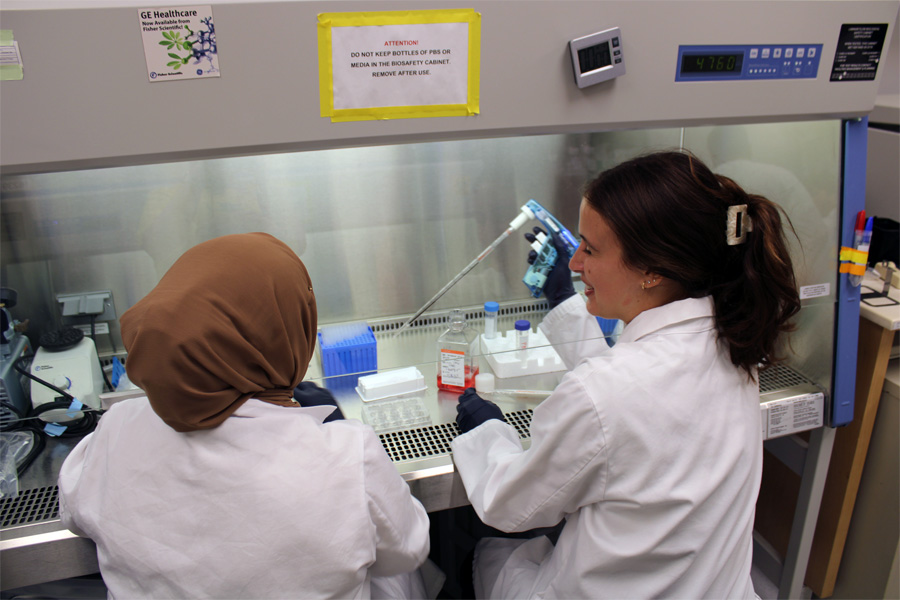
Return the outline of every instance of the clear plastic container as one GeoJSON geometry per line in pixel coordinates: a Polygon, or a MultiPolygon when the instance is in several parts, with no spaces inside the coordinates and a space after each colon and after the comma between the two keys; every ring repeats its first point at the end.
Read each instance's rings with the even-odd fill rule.
{"type": "Polygon", "coordinates": [[[494,339],[497,335],[497,325],[499,309],[499,305],[497,302],[489,301],[484,304],[484,311],[485,315],[484,320],[484,336],[488,339],[494,339]]]}
{"type": "Polygon", "coordinates": [[[461,310],[453,310],[450,314],[450,323],[448,329],[438,338],[437,345],[438,370],[437,377],[437,387],[441,390],[463,393],[467,387],[474,387],[474,380],[479,371],[477,359],[478,349],[478,337],[474,329],[469,327],[464,315],[461,310]]]}
{"type": "Polygon", "coordinates": [[[395,398],[364,404],[362,408],[363,421],[368,424],[378,433],[404,430],[432,425],[432,420],[422,398],[395,398]]]}

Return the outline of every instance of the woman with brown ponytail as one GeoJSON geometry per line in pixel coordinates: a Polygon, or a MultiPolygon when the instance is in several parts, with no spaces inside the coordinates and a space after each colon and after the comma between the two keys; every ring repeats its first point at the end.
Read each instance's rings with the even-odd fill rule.
{"type": "Polygon", "coordinates": [[[548,282],[547,296],[553,306],[541,326],[570,369],[554,392],[533,411],[530,448],[523,450],[515,431],[480,397],[460,404],[468,428],[453,443],[454,459],[474,508],[486,524],[510,533],[565,523],[554,546],[545,536],[527,540],[490,538],[480,541],[475,557],[475,587],[478,597],[605,598],[754,598],[751,576],[753,518],[763,462],[757,371],[777,363],[777,341],[800,306],[779,208],[766,198],[745,193],[734,181],[714,174],[696,158],[682,152],[662,152],[639,157],[612,168],[588,184],[581,203],[579,229],[581,244],[567,267],[580,274],[585,286],[584,300],[572,290],[570,273],[561,260],[548,282]],[[606,346],[596,318],[621,319],[626,324],[616,345],[606,346]]]}

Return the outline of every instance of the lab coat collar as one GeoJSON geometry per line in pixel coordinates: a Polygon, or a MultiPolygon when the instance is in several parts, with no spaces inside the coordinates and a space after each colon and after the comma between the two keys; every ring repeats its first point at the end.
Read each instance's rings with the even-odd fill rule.
{"type": "MultiPolygon", "coordinates": [[[[310,416],[319,422],[323,422],[334,410],[335,406],[311,406],[307,407],[293,406],[281,406],[256,399],[251,399],[246,402],[235,412],[233,416],[250,418],[262,416],[275,411],[295,411],[310,416]]],[[[282,416],[286,413],[281,412],[278,416],[282,416]]]]}
{"type": "Polygon", "coordinates": [[[689,321],[696,321],[686,327],[679,327],[679,332],[692,331],[696,332],[709,330],[715,327],[714,316],[715,312],[712,297],[707,296],[702,298],[690,298],[676,301],[642,312],[625,326],[618,342],[633,342],[673,325],[684,325],[689,321]]]}

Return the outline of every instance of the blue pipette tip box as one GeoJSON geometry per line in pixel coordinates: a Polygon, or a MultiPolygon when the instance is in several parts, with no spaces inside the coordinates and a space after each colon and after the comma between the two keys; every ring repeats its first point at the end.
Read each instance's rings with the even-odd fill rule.
{"type": "Polygon", "coordinates": [[[356,387],[359,376],[371,374],[377,370],[377,343],[371,327],[364,323],[358,324],[327,326],[321,328],[317,335],[321,355],[323,372],[326,386],[332,390],[356,387]]]}

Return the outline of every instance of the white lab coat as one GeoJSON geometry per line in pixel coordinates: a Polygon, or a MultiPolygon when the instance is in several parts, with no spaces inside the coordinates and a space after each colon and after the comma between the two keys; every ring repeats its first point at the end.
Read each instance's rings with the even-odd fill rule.
{"type": "MultiPolygon", "coordinates": [[[[710,298],[681,300],[643,313],[626,326],[616,346],[609,348],[600,340],[556,346],[570,369],[554,392],[533,411],[530,448],[524,451],[513,427],[494,419],[455,439],[452,444],[454,460],[474,509],[486,524],[507,532],[552,526],[567,519],[555,548],[547,539],[486,541],[476,553],[476,590],[490,598],[754,598],[750,577],[754,512],[763,464],[758,385],[731,364],[726,349],[717,343],[710,298]]],[[[540,326],[553,344],[597,335],[599,328],[577,295],[554,309],[540,326]]]]}
{"type": "Polygon", "coordinates": [[[96,431],[82,440],[66,459],[59,476],[61,518],[66,527],[97,542],[100,570],[112,598],[368,598],[371,591],[371,579],[414,571],[426,559],[429,549],[429,520],[423,506],[414,499],[371,428],[356,421],[322,422],[333,407],[288,408],[250,399],[217,428],[181,434],[171,429],[153,412],[146,397],[117,403],[102,417],[96,431]]]}

